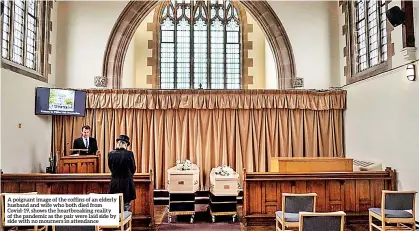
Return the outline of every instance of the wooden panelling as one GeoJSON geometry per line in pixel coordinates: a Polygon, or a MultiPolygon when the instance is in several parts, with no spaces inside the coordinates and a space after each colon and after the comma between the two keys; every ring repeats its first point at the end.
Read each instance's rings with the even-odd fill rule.
{"type": "Polygon", "coordinates": [[[244,194],[243,217],[245,225],[263,224],[274,222],[275,211],[281,210],[281,197],[282,193],[308,193],[313,192],[318,194],[317,201],[316,212],[346,211],[349,221],[359,219],[365,219],[368,213],[368,208],[381,206],[381,191],[385,189],[388,190],[396,190],[396,173],[389,168],[384,171],[349,172],[321,173],[307,173],[285,174],[270,172],[249,172],[244,174],[244,194]]]}
{"type": "Polygon", "coordinates": [[[60,173],[100,173],[99,162],[100,164],[100,154],[98,155],[83,155],[77,156],[73,155],[65,156],[58,155],[58,167],[57,172],[60,173]]]}
{"type": "MultiPolygon", "coordinates": [[[[20,192],[31,192],[36,191],[40,194],[78,194],[101,193],[108,193],[110,181],[110,174],[103,173],[105,174],[1,174],[1,192],[5,193],[20,192]]],[[[138,173],[134,175],[134,181],[137,199],[132,202],[133,222],[133,227],[149,226],[154,227],[154,221],[153,217],[154,213],[153,205],[154,203],[153,190],[152,173],[138,173]]]]}

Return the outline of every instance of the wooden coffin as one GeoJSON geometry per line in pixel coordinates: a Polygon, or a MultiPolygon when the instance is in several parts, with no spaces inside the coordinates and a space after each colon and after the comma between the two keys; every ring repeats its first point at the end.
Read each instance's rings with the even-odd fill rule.
{"type": "Polygon", "coordinates": [[[192,169],[190,170],[178,170],[177,171],[176,166],[171,168],[167,170],[168,178],[167,190],[171,193],[194,193],[199,190],[199,169],[196,164],[192,164],[192,169]]]}
{"type": "Polygon", "coordinates": [[[237,196],[238,194],[238,188],[239,176],[240,175],[235,172],[234,173],[229,175],[230,176],[223,176],[215,174],[216,168],[211,169],[210,177],[210,192],[215,196],[237,196]]]}

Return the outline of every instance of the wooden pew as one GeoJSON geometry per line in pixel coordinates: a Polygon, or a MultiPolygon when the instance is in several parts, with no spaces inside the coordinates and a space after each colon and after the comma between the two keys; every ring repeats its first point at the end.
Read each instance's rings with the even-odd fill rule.
{"type": "Polygon", "coordinates": [[[293,173],[257,172],[244,172],[243,219],[245,225],[262,225],[275,222],[275,211],[281,210],[282,203],[281,198],[282,193],[307,193],[312,192],[318,194],[316,211],[321,212],[342,211],[346,211],[348,221],[368,221],[368,209],[372,207],[381,207],[381,194],[382,190],[397,190],[396,179],[396,172],[389,167],[385,171],[343,172],[315,173],[293,173]]]}
{"type": "MultiPolygon", "coordinates": [[[[107,193],[109,188],[110,178],[110,173],[102,173],[100,174],[1,174],[1,192],[6,193],[17,193],[32,192],[36,191],[40,194],[78,194],[101,193],[107,193]]],[[[146,227],[154,228],[154,199],[153,192],[154,187],[151,173],[138,173],[134,175],[134,182],[136,191],[137,199],[132,202],[133,222],[133,228],[146,227]]]]}

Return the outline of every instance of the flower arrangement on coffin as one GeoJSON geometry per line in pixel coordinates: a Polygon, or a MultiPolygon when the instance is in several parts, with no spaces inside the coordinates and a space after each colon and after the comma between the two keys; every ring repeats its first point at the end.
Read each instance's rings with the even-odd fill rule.
{"type": "Polygon", "coordinates": [[[182,161],[178,160],[176,162],[176,169],[181,171],[190,170],[192,169],[192,162],[189,160],[182,161]]]}
{"type": "Polygon", "coordinates": [[[215,170],[215,174],[217,175],[224,176],[228,176],[234,173],[234,171],[231,167],[226,165],[221,165],[223,166],[218,166],[215,170]]]}

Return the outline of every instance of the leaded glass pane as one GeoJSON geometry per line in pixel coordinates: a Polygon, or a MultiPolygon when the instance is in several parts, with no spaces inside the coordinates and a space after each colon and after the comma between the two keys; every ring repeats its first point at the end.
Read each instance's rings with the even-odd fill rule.
{"type": "Polygon", "coordinates": [[[208,40],[207,35],[208,31],[207,25],[205,20],[199,19],[194,26],[194,84],[193,88],[197,89],[201,86],[204,90],[208,88],[207,76],[208,70],[208,43],[207,45],[208,40]]]}
{"type": "Polygon", "coordinates": [[[37,20],[37,10],[35,2],[35,0],[31,0],[27,1],[28,12],[27,16],[26,45],[26,62],[25,66],[32,69],[35,69],[36,61],[36,52],[36,48],[37,20]]]}
{"type": "Polygon", "coordinates": [[[3,1],[4,5],[3,22],[2,49],[2,57],[5,58],[10,59],[9,55],[10,37],[10,32],[11,28],[10,24],[11,18],[11,1],[3,1]]]}
{"type": "Polygon", "coordinates": [[[239,16],[238,12],[236,8],[232,8],[234,9],[234,15],[238,20],[239,16]]]}
{"type": "Polygon", "coordinates": [[[356,59],[355,71],[360,72],[386,61],[387,59],[387,41],[386,20],[386,16],[385,14],[387,6],[384,0],[376,1],[357,0],[354,4],[355,10],[355,35],[356,47],[355,51],[356,59]]]}
{"type": "Polygon", "coordinates": [[[211,49],[211,66],[210,83],[212,89],[224,89],[224,55],[225,51],[224,44],[225,46],[224,37],[224,26],[218,18],[212,22],[211,27],[211,45],[210,43],[211,49]]]}
{"type": "Polygon", "coordinates": [[[38,47],[37,42],[41,40],[38,37],[39,26],[38,23],[39,9],[41,1],[29,0],[24,1],[22,0],[17,0],[13,1],[2,1],[4,5],[2,39],[2,57],[16,63],[37,71],[37,58],[38,47]]]}
{"type": "Polygon", "coordinates": [[[386,15],[386,2],[387,1],[383,0],[379,2],[380,6],[380,27],[381,49],[381,53],[382,61],[387,61],[387,41],[386,20],[387,22],[386,15]]]}
{"type": "Polygon", "coordinates": [[[25,14],[25,1],[21,0],[17,0],[15,1],[14,2],[14,13],[13,34],[12,61],[13,61],[19,64],[23,64],[24,46],[24,28],[25,24],[24,20],[25,14]]]}
{"type": "Polygon", "coordinates": [[[185,89],[190,88],[233,89],[238,89],[241,85],[241,36],[238,13],[237,9],[232,6],[229,1],[225,2],[221,0],[201,1],[173,1],[165,3],[169,7],[163,7],[161,14],[160,63],[160,75],[161,79],[160,84],[161,88],[166,88],[185,89]],[[167,17],[167,11],[171,9],[175,9],[176,20],[173,21],[167,17]],[[228,11],[231,19],[225,18],[228,11]],[[236,9],[237,17],[233,17],[236,9]],[[210,18],[207,17],[209,11],[210,18]]]}
{"type": "Polygon", "coordinates": [[[368,1],[368,24],[369,44],[369,54],[370,52],[369,58],[370,62],[370,66],[373,66],[378,64],[378,36],[377,15],[378,17],[377,10],[377,6],[376,1],[368,1]]]}
{"type": "MultiPolygon", "coordinates": [[[[168,15],[164,14],[162,19],[161,30],[161,34],[160,57],[160,87],[163,89],[174,89],[175,87],[175,44],[175,22],[168,17],[173,15],[168,15]]],[[[173,9],[169,5],[166,9],[173,9]]]]}
{"type": "Polygon", "coordinates": [[[177,26],[176,49],[176,58],[177,70],[176,74],[177,84],[177,88],[182,89],[189,89],[190,87],[190,29],[190,25],[187,20],[183,18],[179,22],[177,26]]]}
{"type": "Polygon", "coordinates": [[[226,85],[227,89],[240,89],[240,32],[240,28],[235,20],[231,19],[227,24],[226,30],[227,30],[226,58],[226,85]]]}

